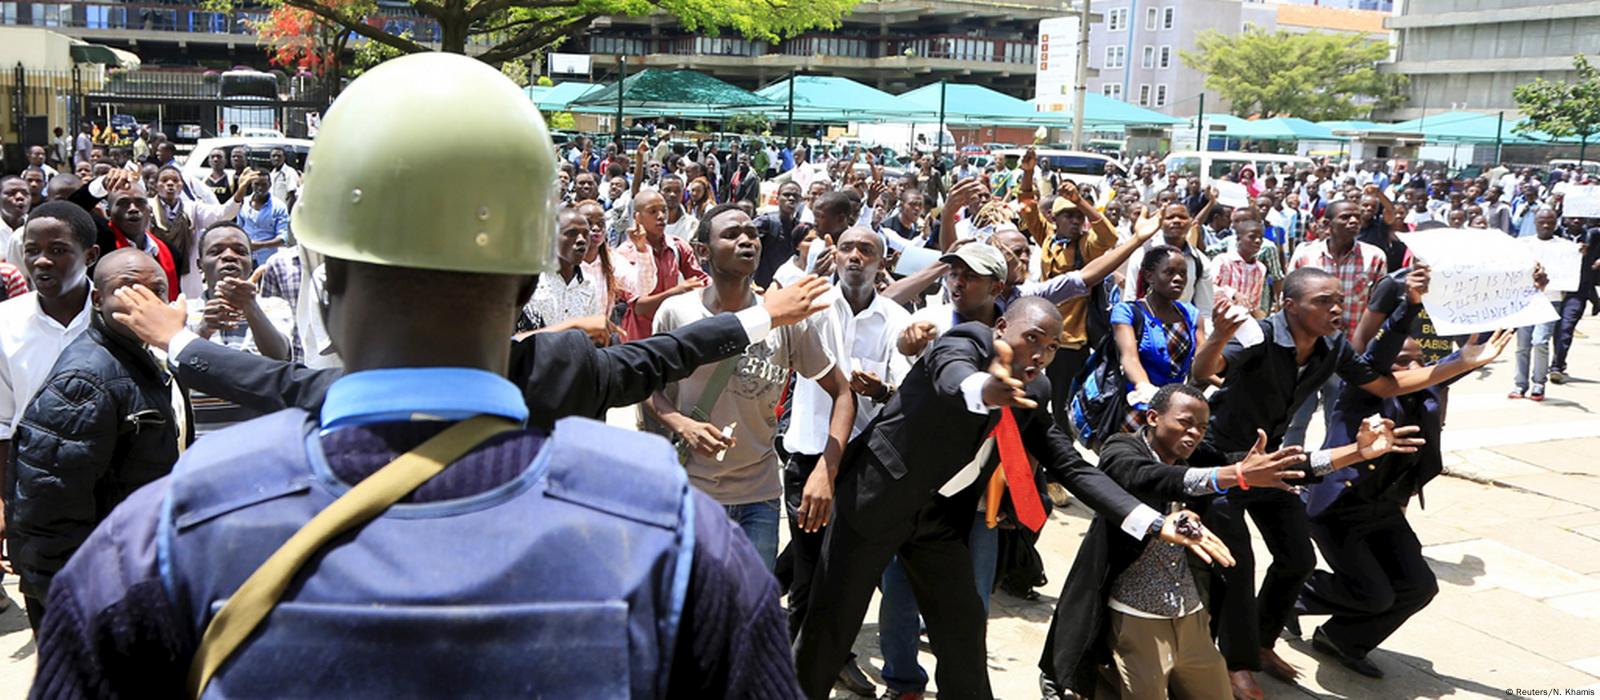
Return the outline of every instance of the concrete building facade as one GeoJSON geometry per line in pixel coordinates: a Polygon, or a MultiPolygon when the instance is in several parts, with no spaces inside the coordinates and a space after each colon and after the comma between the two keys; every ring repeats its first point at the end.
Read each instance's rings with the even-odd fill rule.
{"type": "Polygon", "coordinates": [[[1441,111],[1458,110],[1494,112],[1506,110],[1509,118],[1519,117],[1511,89],[1536,78],[1558,81],[1573,79],[1572,60],[1576,53],[1588,54],[1593,62],[1600,58],[1600,0],[1397,0],[1395,13],[1386,24],[1395,32],[1395,60],[1382,69],[1408,75],[1410,98],[1406,106],[1381,116],[1402,121],[1441,111]]]}

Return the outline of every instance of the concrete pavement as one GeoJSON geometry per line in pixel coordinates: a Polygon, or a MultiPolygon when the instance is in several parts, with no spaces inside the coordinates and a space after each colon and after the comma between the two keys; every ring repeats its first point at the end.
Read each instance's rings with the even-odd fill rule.
{"type": "MultiPolygon", "coordinates": [[[[1505,697],[1516,690],[1583,689],[1600,695],[1600,443],[1600,383],[1600,324],[1590,321],[1584,326],[1597,337],[1578,338],[1571,357],[1572,382],[1549,388],[1549,399],[1541,404],[1507,399],[1514,346],[1498,362],[1455,385],[1444,442],[1448,476],[1434,481],[1426,490],[1426,508],[1414,506],[1409,513],[1442,587],[1439,597],[1372,656],[1389,674],[1384,681],[1371,681],[1324,660],[1303,640],[1279,644],[1280,652],[1304,674],[1298,687],[1261,679],[1271,698],[1460,698],[1505,697]]],[[[989,630],[991,678],[998,698],[1038,698],[1035,668],[1049,616],[1089,520],[1081,505],[1056,510],[1039,546],[1050,581],[1032,603],[996,592],[989,630]]],[[[6,578],[5,592],[19,604],[0,612],[0,697],[24,697],[34,669],[34,649],[12,576],[6,578]]],[[[856,649],[873,675],[883,662],[876,649],[876,610],[870,611],[856,649]]],[[[923,664],[931,673],[935,660],[924,649],[923,664]]],[[[1322,620],[1305,618],[1307,634],[1322,620]]]]}

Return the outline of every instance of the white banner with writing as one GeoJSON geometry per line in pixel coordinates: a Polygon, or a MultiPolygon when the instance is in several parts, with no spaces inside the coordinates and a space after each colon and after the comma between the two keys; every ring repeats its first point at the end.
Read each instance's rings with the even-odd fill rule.
{"type": "Polygon", "coordinates": [[[1439,335],[1451,336],[1534,325],[1555,320],[1557,316],[1551,304],[1533,284],[1535,257],[1525,244],[1496,230],[1468,229],[1432,229],[1427,231],[1398,234],[1416,258],[1431,267],[1429,292],[1423,298],[1424,305],[1439,335]]]}

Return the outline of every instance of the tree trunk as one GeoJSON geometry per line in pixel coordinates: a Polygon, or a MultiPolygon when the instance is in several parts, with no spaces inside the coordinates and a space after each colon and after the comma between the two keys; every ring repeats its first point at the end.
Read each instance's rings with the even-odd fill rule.
{"type": "Polygon", "coordinates": [[[469,22],[463,13],[452,13],[440,19],[441,41],[441,51],[465,54],[465,47],[469,22]]]}

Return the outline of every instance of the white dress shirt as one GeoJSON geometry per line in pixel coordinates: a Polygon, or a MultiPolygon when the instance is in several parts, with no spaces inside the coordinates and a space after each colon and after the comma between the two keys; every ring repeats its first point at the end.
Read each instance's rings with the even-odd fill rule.
{"type": "Polygon", "coordinates": [[[49,378],[56,361],[66,345],[83,333],[88,327],[93,310],[87,294],[83,309],[64,327],[44,312],[39,303],[37,291],[28,293],[0,303],[0,440],[9,440],[26,407],[38,390],[49,378]]]}
{"type": "MultiPolygon", "coordinates": [[[[861,313],[857,315],[836,286],[823,297],[831,306],[813,317],[813,326],[822,336],[825,347],[832,357],[850,359],[837,362],[845,376],[856,370],[876,374],[887,386],[896,387],[910,369],[910,362],[896,350],[897,338],[912,316],[903,308],[878,294],[861,313]]],[[[793,395],[789,428],[783,437],[785,449],[794,454],[821,455],[826,446],[833,399],[816,381],[797,376],[793,395]]],[[[882,408],[881,404],[858,395],[851,439],[859,435],[882,408]]]]}

